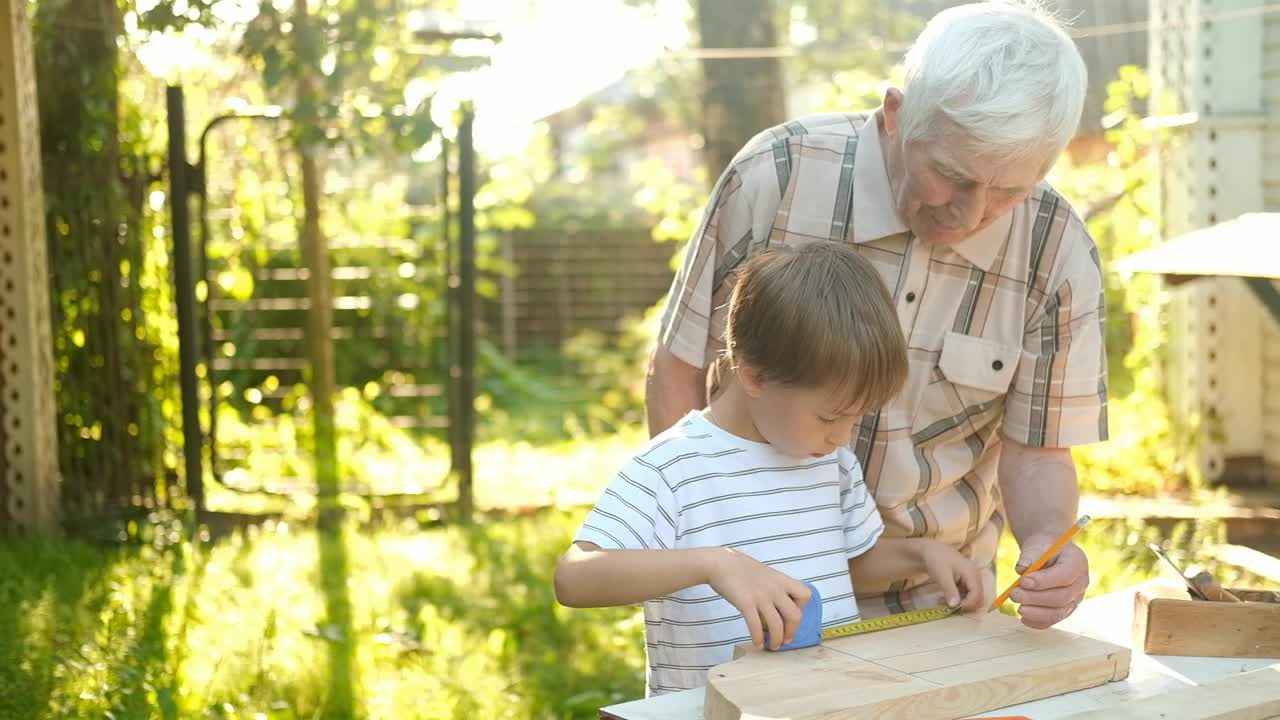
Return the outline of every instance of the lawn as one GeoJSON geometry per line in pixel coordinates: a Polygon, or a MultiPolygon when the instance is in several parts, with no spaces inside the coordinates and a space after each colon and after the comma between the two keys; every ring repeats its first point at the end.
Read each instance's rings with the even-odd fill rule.
{"type": "MultiPolygon", "coordinates": [[[[0,543],[0,718],[243,718],[247,719],[374,718],[379,719],[592,718],[598,706],[643,695],[643,624],[637,609],[569,610],[555,604],[552,589],[553,566],[587,508],[532,507],[550,499],[567,500],[554,490],[559,479],[582,494],[606,480],[575,477],[564,457],[600,457],[599,453],[563,449],[544,459],[531,450],[511,450],[507,478],[489,474],[481,497],[502,497],[508,507],[528,507],[469,527],[412,521],[375,531],[352,526],[327,534],[281,522],[216,540],[187,539],[174,522],[139,528],[133,542],[109,546],[74,540],[0,543]],[[524,501],[521,477],[532,484],[532,502],[524,501]]],[[[1081,535],[1093,565],[1092,595],[1120,588],[1160,573],[1145,542],[1159,539],[1184,552],[1219,540],[1222,529],[1216,521],[1180,526],[1165,538],[1153,527],[1098,521],[1081,535]]],[[[1224,582],[1250,581],[1223,569],[1224,582]]],[[[1001,554],[1006,566],[1014,560],[1011,543],[1001,554]]]]}
{"type": "Polygon", "coordinates": [[[215,542],[147,543],[107,549],[79,542],[12,543],[0,546],[0,676],[0,718],[390,718],[591,717],[597,706],[643,693],[642,622],[630,609],[575,613],[555,605],[550,581],[553,565],[579,516],[576,512],[549,510],[481,526],[322,534],[280,524],[215,542]]]}

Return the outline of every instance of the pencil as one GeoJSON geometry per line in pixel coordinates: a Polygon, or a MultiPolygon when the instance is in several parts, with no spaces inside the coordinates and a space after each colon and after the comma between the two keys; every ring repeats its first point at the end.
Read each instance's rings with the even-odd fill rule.
{"type": "Polygon", "coordinates": [[[1004,603],[1018,586],[1023,576],[1036,571],[1040,569],[1052,558],[1076,535],[1079,530],[1089,523],[1091,519],[1089,515],[1082,515],[1078,521],[1074,524],[1047,550],[1018,577],[990,606],[989,611],[995,610],[1004,603]]]}

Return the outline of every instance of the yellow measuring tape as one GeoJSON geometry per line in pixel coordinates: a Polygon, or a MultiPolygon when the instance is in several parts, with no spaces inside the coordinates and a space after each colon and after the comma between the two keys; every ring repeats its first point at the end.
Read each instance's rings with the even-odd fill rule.
{"type": "Polygon", "coordinates": [[[822,640],[827,640],[912,625],[944,618],[954,614],[958,610],[945,607],[931,608],[884,616],[878,618],[822,629],[821,634],[822,640]]]}

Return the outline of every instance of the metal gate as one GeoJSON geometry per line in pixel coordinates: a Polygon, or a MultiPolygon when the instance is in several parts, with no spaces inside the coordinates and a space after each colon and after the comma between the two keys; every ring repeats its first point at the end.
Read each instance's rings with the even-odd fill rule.
{"type": "MultiPolygon", "coordinates": [[[[246,221],[235,201],[226,202],[226,183],[214,179],[213,168],[235,173],[235,157],[210,158],[220,127],[233,121],[261,126],[278,125],[279,113],[269,109],[229,114],[212,119],[200,134],[197,162],[187,162],[182,89],[168,89],[171,197],[183,412],[184,460],[188,493],[199,509],[206,510],[205,477],[233,490],[287,494],[318,493],[300,419],[314,399],[308,385],[307,318],[312,309],[305,288],[308,275],[294,215],[246,221]],[[195,196],[198,236],[193,243],[188,198],[195,196]]],[[[470,510],[474,336],[475,231],[474,224],[474,152],[471,140],[472,114],[464,111],[458,131],[456,172],[451,170],[447,142],[433,177],[413,179],[424,204],[406,205],[405,232],[377,235],[355,233],[333,237],[328,246],[333,318],[331,338],[341,413],[358,408],[357,432],[340,438],[339,446],[348,450],[339,467],[353,468],[352,448],[377,440],[360,432],[389,434],[418,443],[444,435],[450,454],[434,485],[452,475],[459,483],[459,503],[470,510]]],[[[432,488],[422,483],[355,483],[349,475],[339,478],[339,490],[362,495],[418,495],[432,488]]],[[[260,182],[289,183],[288,173],[260,182]]],[[[293,191],[285,188],[283,206],[293,191]]]]}

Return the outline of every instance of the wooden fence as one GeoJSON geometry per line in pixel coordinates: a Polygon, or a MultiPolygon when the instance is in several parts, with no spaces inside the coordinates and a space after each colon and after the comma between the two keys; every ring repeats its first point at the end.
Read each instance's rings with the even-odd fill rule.
{"type": "Polygon", "coordinates": [[[486,303],[484,316],[490,332],[496,332],[508,357],[538,347],[555,349],[583,330],[597,330],[609,336],[617,336],[622,318],[641,313],[663,297],[672,282],[671,256],[679,249],[673,244],[654,241],[648,228],[557,232],[539,230],[511,232],[502,238],[502,254],[515,273],[493,277],[499,287],[496,300],[486,303]]]}

